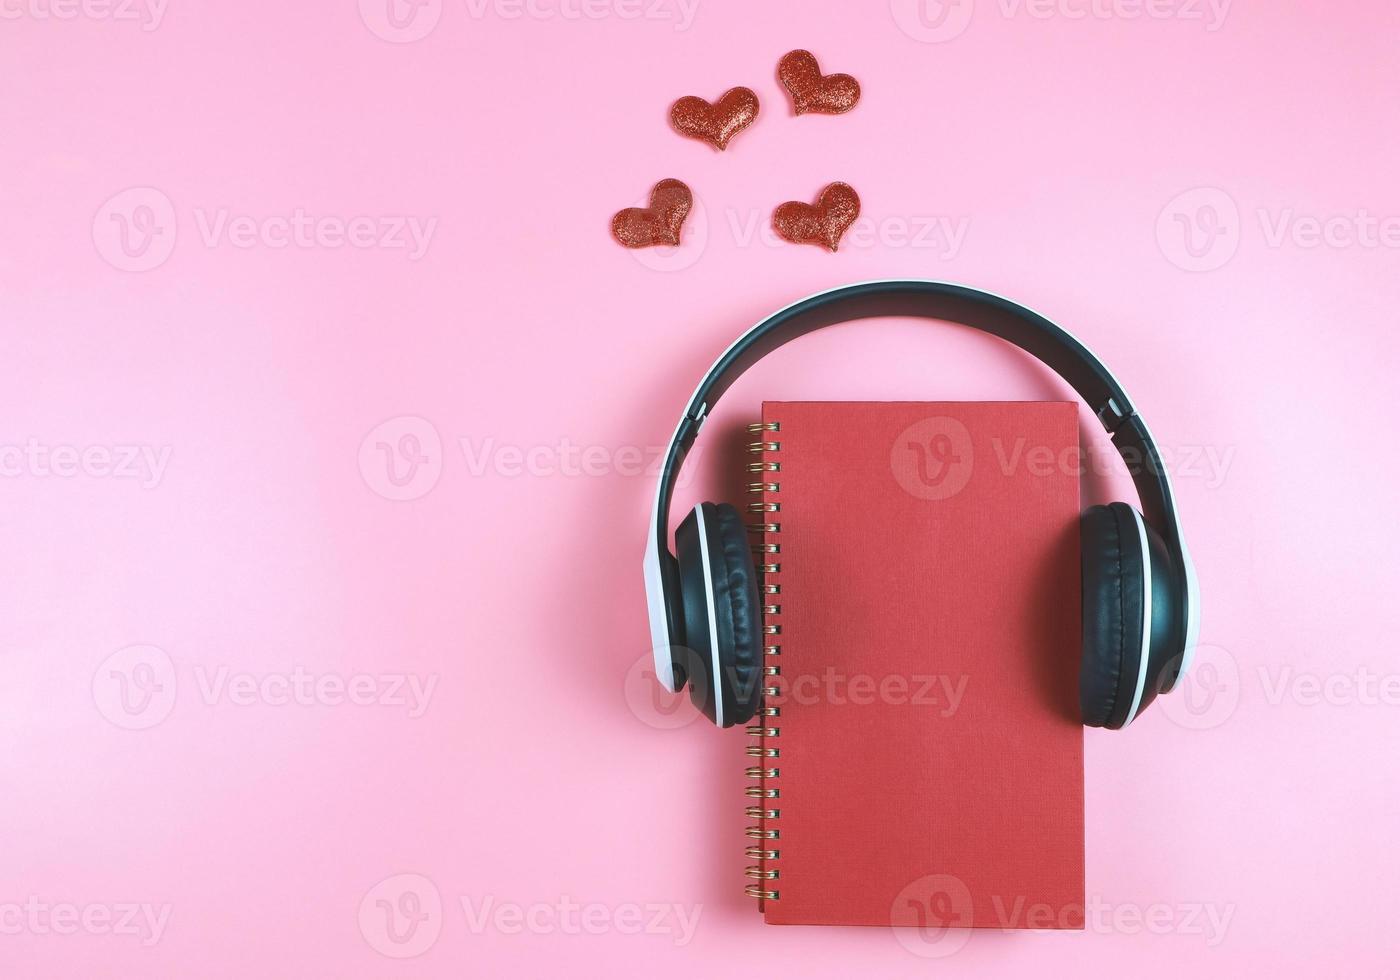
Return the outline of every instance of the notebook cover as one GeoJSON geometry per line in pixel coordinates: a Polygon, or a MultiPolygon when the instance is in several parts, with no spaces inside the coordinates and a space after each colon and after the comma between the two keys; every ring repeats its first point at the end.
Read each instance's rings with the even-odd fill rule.
{"type": "Polygon", "coordinates": [[[782,666],[766,703],[779,714],[755,720],[777,733],[757,733],[755,744],[779,750],[756,785],[775,792],[751,801],[777,812],[756,825],[779,835],[763,842],[761,888],[777,893],[760,904],[769,923],[1058,928],[1084,927],[1083,757],[1077,682],[1080,640],[1079,512],[1077,407],[1071,403],[863,403],[765,402],[763,459],[779,467],[763,474],[765,520],[778,525],[761,539],[780,548],[762,581],[772,587],[768,663],[782,666]]]}

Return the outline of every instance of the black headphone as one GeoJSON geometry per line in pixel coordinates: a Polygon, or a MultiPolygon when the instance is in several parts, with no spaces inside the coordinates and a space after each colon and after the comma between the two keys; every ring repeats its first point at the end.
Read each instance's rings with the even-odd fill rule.
{"type": "Polygon", "coordinates": [[[1169,477],[1147,427],[1110,371],[1079,341],[1047,319],[1005,298],[964,286],[924,280],[885,280],[848,285],[805,298],[764,319],[733,343],[711,367],[688,404],[667,451],[656,494],[643,566],[657,679],[673,693],[690,681],[692,702],[722,728],[746,722],[757,712],[762,692],[762,609],[744,521],[732,504],[699,503],[677,527],[675,557],[665,543],[672,493],[684,459],[712,406],[746,369],[788,341],[829,324],[876,316],[915,316],[959,323],[997,336],[1033,355],[1072,386],[1104,426],[1121,455],[1141,461],[1130,467],[1142,511],[1120,502],[1089,507],[1081,517],[1082,627],[1080,706],[1084,725],[1118,730],[1133,720],[1162,692],[1171,691],[1188,670],[1198,634],[1199,603],[1196,576],[1178,524],[1169,477]]]}

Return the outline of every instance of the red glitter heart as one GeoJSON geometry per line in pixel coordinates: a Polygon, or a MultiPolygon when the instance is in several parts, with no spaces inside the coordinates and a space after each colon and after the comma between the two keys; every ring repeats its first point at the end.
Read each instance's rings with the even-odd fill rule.
{"type": "Polygon", "coordinates": [[[834,182],[823,188],[813,205],[795,201],[785,202],[776,209],[773,216],[773,227],[782,238],[790,242],[817,244],[835,252],[844,233],[860,214],[860,200],[854,189],[842,182],[834,182]]]}
{"type": "Polygon", "coordinates": [[[836,114],[847,112],[856,105],[860,97],[860,85],[851,75],[842,73],[827,75],[822,74],[816,58],[808,51],[799,49],[789,52],[780,60],[778,68],[779,79],[790,93],[795,113],[799,115],[809,112],[836,114]]]}
{"type": "Polygon", "coordinates": [[[681,226],[692,208],[692,194],[688,186],[679,180],[670,178],[657,182],[651,192],[648,206],[644,208],[632,207],[617,212],[612,219],[612,234],[619,243],[628,248],[641,248],[659,245],[679,245],[681,226]]]}
{"type": "Polygon", "coordinates": [[[753,123],[759,113],[759,103],[756,94],[746,87],[734,87],[725,92],[713,105],[702,98],[691,96],[682,97],[672,105],[670,115],[673,127],[683,135],[708,142],[722,151],[732,137],[753,123]]]}

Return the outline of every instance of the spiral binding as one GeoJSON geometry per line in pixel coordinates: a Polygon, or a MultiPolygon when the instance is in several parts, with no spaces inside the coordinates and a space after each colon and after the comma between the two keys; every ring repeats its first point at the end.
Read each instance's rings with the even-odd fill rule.
{"type": "Polygon", "coordinates": [[[765,643],[763,671],[764,685],[758,723],[747,726],[747,736],[758,741],[746,747],[746,755],[756,763],[746,766],[745,777],[758,782],[745,788],[745,795],[752,803],[745,808],[746,817],[760,822],[746,828],[745,837],[758,843],[745,847],[745,858],[759,863],[746,867],[745,876],[756,883],[745,886],[745,895],[762,903],[779,900],[779,869],[774,865],[780,856],[780,829],[771,824],[780,818],[780,789],[774,783],[780,777],[779,749],[774,743],[781,729],[772,721],[780,716],[780,708],[768,702],[780,693],[769,679],[782,675],[779,663],[781,624],[773,619],[781,614],[781,584],[773,579],[781,572],[780,545],[775,539],[781,530],[779,501],[773,499],[780,491],[781,462],[771,456],[781,451],[781,444],[769,434],[780,432],[779,422],[759,422],[748,425],[748,432],[756,439],[748,444],[747,451],[762,458],[746,465],[747,474],[763,474],[748,479],[746,491],[760,498],[747,504],[748,513],[761,516],[747,526],[754,539],[752,549],[756,557],[756,568],[765,577],[762,586],[765,643]]]}

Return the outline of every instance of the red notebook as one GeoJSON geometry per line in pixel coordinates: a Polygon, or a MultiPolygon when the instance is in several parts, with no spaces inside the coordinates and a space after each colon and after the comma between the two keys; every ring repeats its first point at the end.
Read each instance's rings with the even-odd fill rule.
{"type": "Polygon", "coordinates": [[[749,850],[751,887],[768,923],[1082,929],[1084,902],[1083,761],[1077,690],[1080,637],[1078,435],[1074,403],[861,403],[767,402],[748,466],[756,544],[760,539],[769,689],[763,713],[752,725],[749,850]]]}

